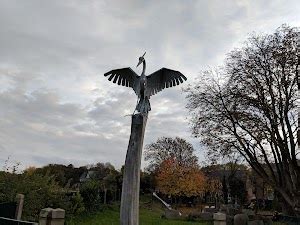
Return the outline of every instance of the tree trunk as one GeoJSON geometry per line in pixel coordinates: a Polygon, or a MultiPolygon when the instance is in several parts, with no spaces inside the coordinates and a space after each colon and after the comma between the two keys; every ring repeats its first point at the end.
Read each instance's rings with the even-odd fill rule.
{"type": "Polygon", "coordinates": [[[106,206],[107,202],[107,189],[105,187],[104,192],[104,203],[106,206]]]}
{"type": "Polygon", "coordinates": [[[299,198],[298,193],[296,190],[296,195],[292,195],[287,193],[286,190],[282,189],[278,189],[278,193],[281,198],[282,208],[283,213],[287,215],[296,216],[300,217],[300,206],[299,208],[300,196],[299,198]]]}
{"type": "Polygon", "coordinates": [[[139,225],[139,201],[140,179],[140,172],[143,143],[145,128],[147,120],[147,115],[137,114],[132,116],[131,133],[127,153],[125,163],[123,179],[122,192],[121,198],[120,217],[120,225],[139,225]]]}

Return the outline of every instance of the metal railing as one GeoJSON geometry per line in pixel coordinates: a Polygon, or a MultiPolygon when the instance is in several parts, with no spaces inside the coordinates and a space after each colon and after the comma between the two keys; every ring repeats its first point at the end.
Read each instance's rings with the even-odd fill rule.
{"type": "Polygon", "coordinates": [[[0,217],[13,218],[15,218],[15,215],[17,206],[16,202],[3,202],[5,203],[0,203],[0,217]]]}
{"type": "Polygon", "coordinates": [[[38,225],[38,223],[25,221],[17,220],[8,218],[0,217],[0,225],[38,225]]]}

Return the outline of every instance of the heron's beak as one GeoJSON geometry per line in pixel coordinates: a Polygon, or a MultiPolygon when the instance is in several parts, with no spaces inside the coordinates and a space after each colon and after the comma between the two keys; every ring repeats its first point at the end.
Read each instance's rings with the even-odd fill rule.
{"type": "Polygon", "coordinates": [[[143,61],[139,61],[139,62],[136,67],[138,67],[141,63],[143,61]]]}

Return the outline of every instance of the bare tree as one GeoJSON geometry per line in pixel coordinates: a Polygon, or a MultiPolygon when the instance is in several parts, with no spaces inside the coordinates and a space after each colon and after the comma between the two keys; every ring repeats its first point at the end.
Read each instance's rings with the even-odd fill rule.
{"type": "Polygon", "coordinates": [[[216,72],[208,71],[202,73],[207,80],[187,89],[188,108],[192,116],[191,121],[194,135],[200,138],[202,143],[209,147],[208,152],[210,156],[224,156],[239,152],[252,168],[281,195],[290,213],[300,214],[300,167],[297,158],[299,151],[297,137],[298,124],[297,113],[297,80],[299,72],[300,57],[299,44],[297,47],[297,29],[283,25],[270,35],[252,35],[242,48],[234,50],[228,54],[224,67],[216,72]],[[223,79],[215,79],[216,74],[223,79]]]}
{"type": "Polygon", "coordinates": [[[182,166],[193,166],[197,165],[197,158],[194,153],[195,153],[193,146],[184,139],[178,137],[174,138],[166,137],[162,137],[155,142],[150,144],[145,147],[145,161],[149,161],[149,165],[148,170],[150,171],[154,171],[160,166],[163,161],[173,158],[182,166]]]}

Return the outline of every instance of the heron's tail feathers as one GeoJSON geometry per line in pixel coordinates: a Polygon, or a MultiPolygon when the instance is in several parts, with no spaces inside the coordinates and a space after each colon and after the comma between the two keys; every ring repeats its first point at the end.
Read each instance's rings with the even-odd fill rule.
{"type": "Polygon", "coordinates": [[[140,98],[138,103],[136,107],[136,110],[141,113],[149,113],[147,112],[151,111],[151,107],[150,102],[148,98],[149,97],[144,97],[146,98],[140,98]]]}

